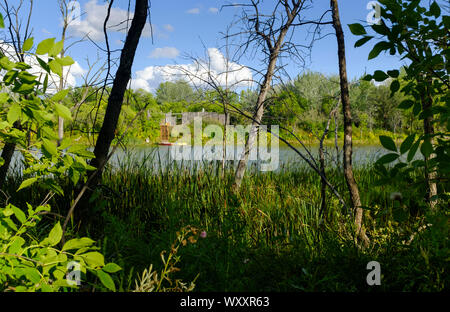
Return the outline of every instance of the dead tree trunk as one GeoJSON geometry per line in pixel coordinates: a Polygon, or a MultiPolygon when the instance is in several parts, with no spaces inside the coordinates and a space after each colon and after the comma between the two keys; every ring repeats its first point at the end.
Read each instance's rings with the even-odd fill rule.
{"type": "Polygon", "coordinates": [[[303,1],[292,1],[293,8],[286,2],[279,2],[285,7],[286,17],[286,22],[278,29],[273,29],[273,22],[265,26],[266,32],[260,29],[261,22],[258,7],[258,3],[252,2],[256,14],[254,22],[254,33],[262,39],[268,52],[268,64],[259,93],[255,108],[251,130],[245,145],[244,152],[239,161],[235,176],[235,181],[233,185],[233,191],[238,192],[240,188],[248,162],[250,151],[253,147],[256,140],[259,127],[261,123],[265,108],[265,100],[270,89],[278,58],[284,43],[285,38],[294,21],[297,17],[303,6],[303,1]]]}
{"type": "Polygon", "coordinates": [[[245,172],[247,165],[250,152],[256,140],[259,127],[261,123],[265,108],[264,103],[266,99],[268,91],[269,91],[272,79],[276,64],[279,51],[279,46],[275,53],[271,56],[270,61],[266,75],[261,89],[258,98],[256,105],[257,109],[253,117],[252,127],[245,145],[243,157],[240,158],[236,172],[235,177],[235,181],[233,187],[233,191],[239,191],[245,172]]]}
{"type": "Polygon", "coordinates": [[[341,99],[343,107],[344,121],[344,162],[344,174],[349,191],[355,216],[354,220],[357,232],[357,237],[361,239],[366,246],[369,241],[362,224],[363,216],[363,211],[358,187],[354,177],[352,165],[352,119],[346,65],[346,60],[344,36],[340,19],[337,0],[331,0],[331,4],[333,19],[333,24],[336,34],[338,46],[339,68],[340,77],[341,99]]]}

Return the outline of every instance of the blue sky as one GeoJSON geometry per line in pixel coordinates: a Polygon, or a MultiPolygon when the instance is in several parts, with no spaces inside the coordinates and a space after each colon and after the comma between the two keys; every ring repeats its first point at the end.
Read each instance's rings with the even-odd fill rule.
{"type": "MultiPolygon", "coordinates": [[[[241,8],[231,7],[220,9],[222,5],[231,2],[214,0],[153,0],[151,4],[151,18],[153,33],[153,44],[149,31],[150,27],[146,28],[145,33],[140,42],[133,68],[133,78],[140,78],[143,86],[153,91],[155,86],[164,79],[164,75],[156,75],[155,66],[161,66],[177,64],[189,64],[189,60],[185,58],[185,54],[194,55],[204,55],[204,46],[209,49],[219,47],[223,44],[221,32],[229,25],[236,13],[240,12],[241,8]]],[[[374,43],[370,43],[363,47],[355,49],[354,44],[358,39],[349,32],[347,25],[356,22],[365,22],[369,11],[366,7],[369,0],[339,0],[341,18],[344,28],[346,41],[348,74],[351,79],[361,76],[366,72],[370,73],[377,69],[390,69],[397,68],[402,64],[397,56],[382,55],[376,59],[368,61],[367,56],[374,43]]],[[[79,0],[82,14],[78,24],[70,28],[71,41],[77,41],[84,33],[89,32],[94,41],[100,46],[104,46],[102,27],[106,2],[102,0],[79,0]]],[[[61,38],[61,19],[57,0],[36,1],[32,19],[35,42],[50,37],[61,38]]],[[[314,44],[310,61],[306,65],[306,69],[327,74],[338,74],[337,46],[335,35],[330,35],[314,44]]],[[[67,52],[86,70],[86,56],[93,62],[98,52],[100,56],[104,56],[93,43],[87,41],[75,45],[67,52]]],[[[115,0],[112,21],[119,20],[126,15],[128,0],[115,0]]],[[[308,17],[318,18],[329,6],[329,0],[315,1],[314,8],[306,13],[308,17]]],[[[111,49],[120,49],[125,36],[124,31],[110,31],[111,49]]],[[[294,38],[296,42],[307,43],[306,28],[299,28],[294,38]]],[[[303,69],[289,62],[288,71],[291,76],[299,74],[303,69]]],[[[248,58],[240,60],[239,64],[262,68],[256,61],[248,58]]],[[[329,25],[323,28],[323,34],[333,32],[333,28],[329,25]]],[[[271,7],[275,1],[264,1],[264,7],[271,7]]],[[[132,11],[134,1],[131,1],[132,11]]],[[[77,81],[81,81],[78,76],[77,81]]]]}

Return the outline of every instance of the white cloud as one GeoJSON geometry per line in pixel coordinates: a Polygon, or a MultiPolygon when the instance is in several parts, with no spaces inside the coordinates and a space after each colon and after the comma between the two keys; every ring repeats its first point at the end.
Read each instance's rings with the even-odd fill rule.
{"type": "Polygon", "coordinates": [[[191,9],[186,11],[186,13],[191,14],[198,14],[200,13],[200,9],[198,8],[193,8],[191,9]]]}
{"type": "Polygon", "coordinates": [[[158,48],[154,49],[150,55],[150,58],[167,58],[171,59],[176,58],[179,54],[180,53],[179,50],[173,47],[165,47],[161,48],[158,48]]]}
{"type": "MultiPolygon", "coordinates": [[[[69,25],[69,29],[70,33],[78,37],[83,37],[88,34],[92,40],[97,41],[103,40],[104,36],[103,27],[104,22],[107,12],[108,4],[97,4],[98,0],[91,0],[85,4],[83,12],[85,12],[81,17],[69,25]]],[[[131,26],[131,21],[134,13],[118,8],[112,8],[107,26],[108,26],[109,31],[124,33],[128,32],[126,28],[131,26]],[[129,19],[128,24],[126,21],[129,19]]],[[[150,37],[151,35],[150,23],[146,23],[143,32],[143,37],[150,37]]],[[[155,29],[153,25],[153,32],[155,29]]]]}
{"type": "Polygon", "coordinates": [[[179,65],[150,66],[141,71],[137,71],[135,76],[132,80],[131,85],[133,89],[137,89],[141,88],[152,93],[159,87],[160,83],[168,81],[172,82],[183,79],[198,87],[207,87],[204,81],[208,79],[208,68],[212,75],[219,85],[224,86],[228,83],[228,86],[233,88],[242,87],[251,87],[252,73],[250,69],[242,65],[232,62],[228,62],[228,78],[226,74],[227,68],[227,61],[223,54],[216,48],[210,48],[207,55],[208,61],[203,60],[198,63],[183,64],[179,65]],[[189,77],[187,74],[188,72],[192,74],[189,77]]]}
{"type": "Polygon", "coordinates": [[[211,13],[215,13],[214,14],[218,13],[219,9],[214,7],[212,7],[207,10],[211,13]]]}

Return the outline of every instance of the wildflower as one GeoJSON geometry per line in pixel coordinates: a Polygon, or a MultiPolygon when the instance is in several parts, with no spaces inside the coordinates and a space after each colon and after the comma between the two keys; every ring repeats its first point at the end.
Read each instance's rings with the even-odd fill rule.
{"type": "Polygon", "coordinates": [[[243,262],[245,264],[246,264],[251,260],[247,258],[248,259],[244,259],[243,262]]]}
{"type": "Polygon", "coordinates": [[[206,231],[202,231],[200,235],[201,238],[206,238],[207,236],[207,235],[206,231]]]}

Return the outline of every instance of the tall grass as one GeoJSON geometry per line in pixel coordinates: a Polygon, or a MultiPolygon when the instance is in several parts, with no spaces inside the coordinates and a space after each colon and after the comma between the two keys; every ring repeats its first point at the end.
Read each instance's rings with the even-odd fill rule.
{"type": "MultiPolygon", "coordinates": [[[[92,201],[92,219],[82,221],[81,227],[74,225],[74,235],[86,233],[99,240],[106,255],[124,268],[121,278],[121,290],[128,290],[133,287],[132,281],[151,264],[158,268],[161,251],[169,249],[180,228],[190,225],[207,232],[207,237],[178,251],[182,258],[179,275],[184,280],[192,280],[199,274],[196,291],[339,291],[370,290],[365,281],[367,272],[365,267],[369,261],[378,259],[383,265],[386,283],[381,288],[387,290],[440,290],[449,285],[445,267],[448,262],[448,224],[440,219],[435,223],[442,224],[416,241],[418,245],[402,246],[399,239],[407,229],[413,228],[415,220],[406,225],[395,224],[389,212],[393,205],[388,194],[399,190],[397,185],[376,186],[376,174],[370,166],[360,166],[355,172],[366,211],[365,222],[373,242],[371,249],[361,250],[352,239],[351,217],[329,193],[325,222],[319,214],[321,204],[320,191],[320,178],[306,166],[288,164],[276,172],[258,172],[255,168],[249,169],[238,196],[230,192],[234,177],[234,167],[230,164],[222,174],[220,162],[193,164],[174,162],[164,165],[157,154],[150,154],[138,159],[130,153],[105,170],[102,185],[92,201]],[[427,279],[417,278],[418,272],[427,274],[427,279]],[[386,211],[381,218],[374,216],[381,210],[386,211]]],[[[7,193],[12,194],[10,200],[17,204],[28,202],[37,204],[44,196],[44,191],[37,187],[14,193],[20,183],[20,175],[13,174],[8,181],[7,193]]],[[[75,193],[74,189],[68,180],[61,182],[66,197],[54,197],[50,203],[58,213],[65,214],[75,193]]],[[[341,169],[331,168],[326,172],[329,179],[345,197],[347,193],[341,169]]]]}

